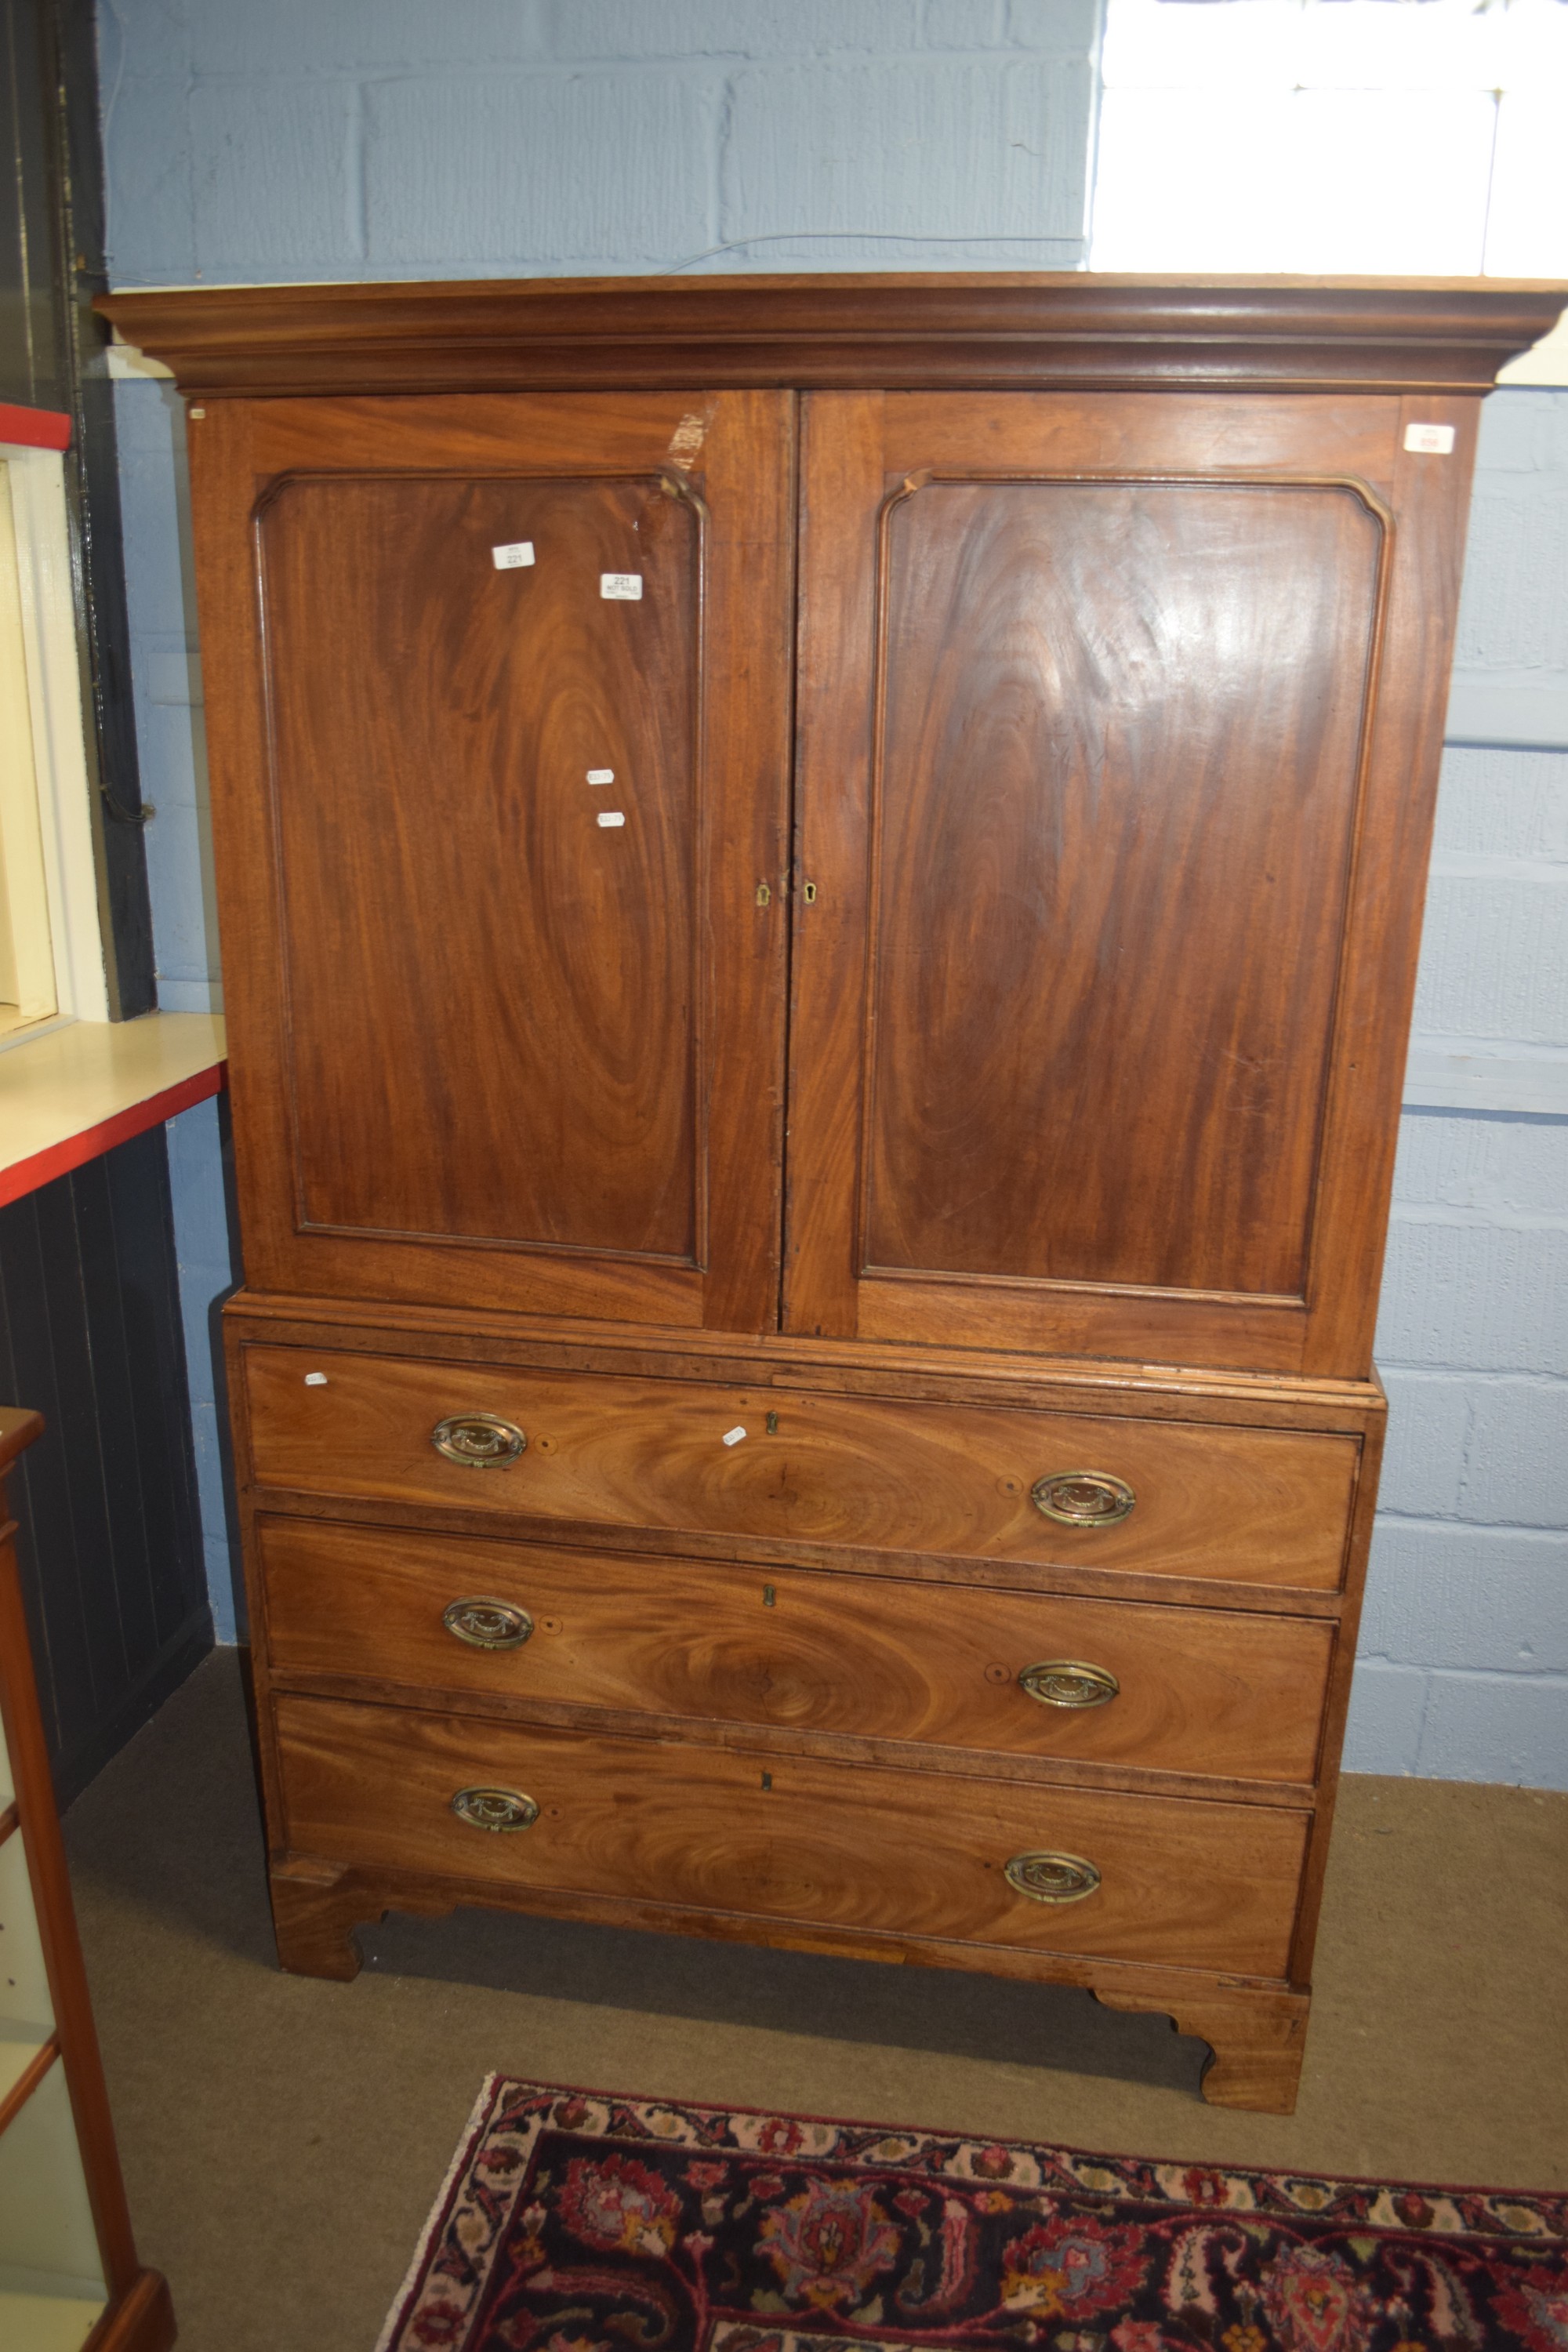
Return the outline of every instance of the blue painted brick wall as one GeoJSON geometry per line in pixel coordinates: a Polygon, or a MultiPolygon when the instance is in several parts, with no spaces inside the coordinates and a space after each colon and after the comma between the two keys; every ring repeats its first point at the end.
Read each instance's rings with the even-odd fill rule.
{"type": "Polygon", "coordinates": [[[105,0],[100,15],[111,275],[117,284],[653,269],[714,259],[728,267],[1076,266],[1084,248],[1098,0],[105,0]]]}
{"type": "MultiPolygon", "coordinates": [[[[1068,266],[1080,261],[1093,114],[1094,0],[101,0],[111,272],[118,284],[669,268],[1068,266]]],[[[1448,751],[1416,1021],[1431,1045],[1488,1054],[1537,1073],[1559,1116],[1413,1108],[1405,1123],[1379,1342],[1394,1416],[1347,1756],[1355,1768],[1565,1785],[1568,1775],[1568,750],[1476,748],[1448,751]]],[[[157,818],[148,836],[163,1003],[205,1004],[216,971],[186,568],[182,571],[175,405],[165,385],[119,386],[140,738],[157,818]]],[[[1459,650],[1468,676],[1510,688],[1568,684],[1568,391],[1501,393],[1486,410],[1459,650]]],[[[227,1275],[216,1221],[216,1121],[205,1105],[174,1125],[176,1202],[216,1609],[231,1609],[205,1352],[207,1304],[227,1275]]]]}
{"type": "MultiPolygon", "coordinates": [[[[1404,1121],[1377,1345],[1392,1407],[1390,1442],[1346,1750],[1350,1768],[1568,1787],[1568,748],[1451,747],[1446,754],[1415,1009],[1416,1042],[1491,1061],[1538,1108],[1409,1109],[1404,1121]]],[[[1457,658],[1468,677],[1501,684],[1539,708],[1539,688],[1568,685],[1568,391],[1519,388],[1493,394],[1484,411],[1457,658]]]]}

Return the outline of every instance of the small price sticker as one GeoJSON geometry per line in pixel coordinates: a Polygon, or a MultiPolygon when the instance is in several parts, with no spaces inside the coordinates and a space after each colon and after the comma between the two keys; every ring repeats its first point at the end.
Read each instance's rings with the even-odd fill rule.
{"type": "Polygon", "coordinates": [[[613,601],[641,601],[643,593],[643,575],[631,573],[605,572],[600,575],[600,592],[602,599],[613,601]]]}
{"type": "Polygon", "coordinates": [[[533,566],[535,562],[534,545],[530,540],[491,547],[492,562],[498,572],[533,566]]]}
{"type": "Polygon", "coordinates": [[[615,780],[615,772],[608,768],[595,768],[586,771],[586,782],[591,786],[602,786],[613,783],[615,780]]]}
{"type": "Polygon", "coordinates": [[[624,813],[605,811],[598,814],[596,817],[596,825],[601,828],[620,828],[625,826],[626,819],[624,813]]]}
{"type": "Polygon", "coordinates": [[[1426,423],[1413,423],[1406,426],[1403,445],[1406,451],[1417,454],[1436,455],[1451,455],[1455,447],[1456,428],[1450,425],[1426,423]]]}

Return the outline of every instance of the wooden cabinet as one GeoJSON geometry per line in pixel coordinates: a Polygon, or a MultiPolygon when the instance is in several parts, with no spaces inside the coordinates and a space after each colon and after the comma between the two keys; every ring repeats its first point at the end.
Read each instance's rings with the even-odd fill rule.
{"type": "Polygon", "coordinates": [[[247,1285],[227,1315],[275,1908],[285,1966],[352,1976],[356,1920],[469,1902],[1084,1984],[1114,2006],[1162,2010],[1213,2044],[1210,2099],[1291,2106],[1384,1414],[1370,1352],[1479,396],[1560,307],[1549,288],[1143,284],[1080,276],[264,289],[110,299],[125,335],[171,362],[191,399],[191,459],[247,1285]]]}

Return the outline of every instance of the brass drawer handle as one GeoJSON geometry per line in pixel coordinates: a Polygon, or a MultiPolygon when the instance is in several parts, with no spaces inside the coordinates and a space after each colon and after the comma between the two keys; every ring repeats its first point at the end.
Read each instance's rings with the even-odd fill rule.
{"type": "Polygon", "coordinates": [[[1062,1853],[1038,1852],[1016,1855],[1006,1864],[1004,1875],[1016,1891],[1033,1900],[1047,1904],[1060,1905],[1079,1901],[1094,1893],[1100,1884],[1100,1874],[1095,1864],[1085,1858],[1062,1853]]]}
{"type": "Polygon", "coordinates": [[[526,1435],[518,1426],[493,1414],[481,1412],[450,1416],[438,1423],[430,1434],[433,1446],[445,1457],[462,1465],[473,1467],[503,1466],[517,1458],[526,1447],[526,1435]]]}
{"type": "Polygon", "coordinates": [[[518,1648],[529,1640],[534,1629],[531,1614],[520,1606],[490,1597],[475,1596],[454,1601],[443,1611],[442,1624],[457,1639],[478,1648],[493,1651],[518,1648]]]}
{"type": "Polygon", "coordinates": [[[451,1801],[451,1810],[459,1819],[479,1829],[498,1833],[523,1831],[531,1826],[538,1817],[539,1808],[535,1801],[526,1794],[495,1787],[473,1786],[457,1791],[451,1801]]]}
{"type": "Polygon", "coordinates": [[[1136,1499],[1131,1486],[1111,1475],[1096,1471],[1072,1471],[1043,1475],[1031,1489],[1034,1505],[1043,1515],[1055,1521],[1070,1526],[1093,1527],[1111,1525],[1129,1517],[1136,1499]]]}
{"type": "Polygon", "coordinates": [[[1091,1663],[1066,1660],[1040,1662],[1021,1670],[1016,1680],[1027,1696],[1044,1705],[1072,1709],[1092,1708],[1107,1705],[1119,1695],[1120,1682],[1109,1670],[1091,1663]]]}

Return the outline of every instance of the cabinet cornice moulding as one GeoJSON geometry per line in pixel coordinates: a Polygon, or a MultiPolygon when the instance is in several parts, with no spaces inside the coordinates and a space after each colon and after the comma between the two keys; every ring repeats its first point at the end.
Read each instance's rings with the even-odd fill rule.
{"type": "Polygon", "coordinates": [[[1090,274],[948,273],[404,282],[156,289],[99,296],[96,304],[127,341],[167,364],[185,392],[205,395],[584,389],[611,385],[838,388],[1275,388],[1404,392],[1479,392],[1550,330],[1568,299],[1568,287],[1542,281],[1133,278],[1090,274]]]}

